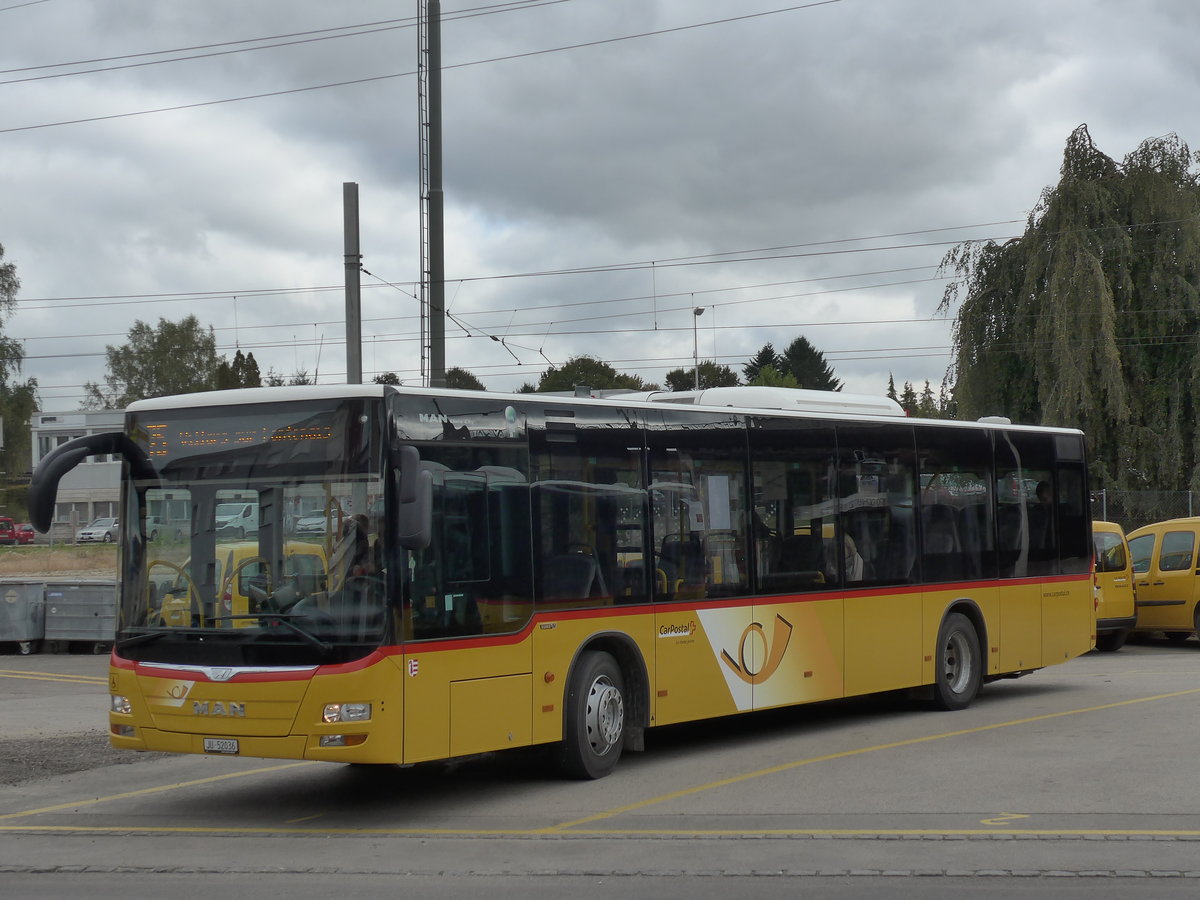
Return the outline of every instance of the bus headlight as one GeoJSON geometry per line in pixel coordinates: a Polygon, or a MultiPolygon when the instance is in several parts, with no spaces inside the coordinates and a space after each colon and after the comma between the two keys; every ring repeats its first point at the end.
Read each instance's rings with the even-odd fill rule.
{"type": "Polygon", "coordinates": [[[323,713],[323,721],[330,724],[340,722],[362,722],[371,720],[371,703],[334,703],[325,705],[323,713]]]}
{"type": "Polygon", "coordinates": [[[114,694],[110,696],[110,710],[114,713],[128,715],[132,713],[132,707],[128,697],[114,694]]]}

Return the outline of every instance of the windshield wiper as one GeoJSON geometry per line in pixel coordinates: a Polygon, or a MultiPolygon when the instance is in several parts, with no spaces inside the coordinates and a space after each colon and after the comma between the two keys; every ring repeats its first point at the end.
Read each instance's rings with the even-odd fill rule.
{"type": "Polygon", "coordinates": [[[151,643],[165,636],[193,635],[198,634],[202,635],[206,633],[202,630],[191,628],[183,628],[173,627],[163,629],[158,631],[146,632],[116,641],[116,648],[121,649],[151,643]]]}
{"type": "Polygon", "coordinates": [[[269,622],[277,622],[289,629],[309,643],[324,655],[333,651],[333,645],[323,640],[314,634],[290,621],[295,618],[305,618],[305,616],[282,613],[262,613],[252,616],[233,616],[224,618],[257,618],[265,625],[269,622]]]}

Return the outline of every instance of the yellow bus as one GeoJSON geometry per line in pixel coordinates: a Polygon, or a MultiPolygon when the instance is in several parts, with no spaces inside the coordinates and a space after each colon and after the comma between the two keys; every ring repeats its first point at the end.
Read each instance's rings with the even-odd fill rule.
{"type": "Polygon", "coordinates": [[[125,749],[405,765],[539,745],[553,748],[564,772],[587,779],[607,775],[624,751],[642,751],[648,727],[907,688],[941,710],[967,707],[985,681],[1025,674],[1088,652],[1095,642],[1090,508],[1083,436],[1076,430],[908,419],[895,403],[811,392],[751,388],[600,399],[352,385],[241,390],[140,401],[129,406],[123,431],[64,443],[39,463],[29,495],[35,526],[48,528],[60,476],[90,453],[123,458],[118,622],[110,672],[112,745],[125,749]],[[307,511],[325,511],[323,572],[298,578],[285,553],[307,511]],[[241,604],[223,603],[219,560],[252,532],[255,549],[241,604]],[[148,542],[144,523],[166,503],[189,510],[188,539],[178,545],[148,542]],[[174,595],[194,598],[195,617],[167,622],[154,606],[163,590],[150,573],[166,570],[175,578],[174,595]],[[217,527],[217,507],[250,497],[258,519],[239,535],[217,527]]]}

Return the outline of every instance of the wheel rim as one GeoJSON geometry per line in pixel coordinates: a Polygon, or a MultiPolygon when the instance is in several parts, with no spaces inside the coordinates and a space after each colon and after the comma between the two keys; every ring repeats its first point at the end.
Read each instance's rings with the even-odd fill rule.
{"type": "Polygon", "coordinates": [[[588,694],[585,722],[589,744],[597,755],[602,756],[611,750],[621,738],[623,731],[623,701],[620,690],[616,687],[608,676],[600,676],[593,681],[588,694]]]}
{"type": "Polygon", "coordinates": [[[968,640],[963,633],[955,631],[946,640],[943,664],[943,678],[949,690],[956,694],[960,694],[965,691],[972,677],[972,655],[968,640]]]}

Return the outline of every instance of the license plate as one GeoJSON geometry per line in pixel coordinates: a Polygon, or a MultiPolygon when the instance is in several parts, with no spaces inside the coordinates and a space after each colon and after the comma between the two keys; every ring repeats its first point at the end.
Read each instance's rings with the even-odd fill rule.
{"type": "Polygon", "coordinates": [[[227,739],[205,738],[203,744],[203,748],[205,753],[230,754],[235,755],[239,753],[239,743],[237,739],[227,739]]]}

